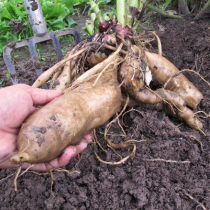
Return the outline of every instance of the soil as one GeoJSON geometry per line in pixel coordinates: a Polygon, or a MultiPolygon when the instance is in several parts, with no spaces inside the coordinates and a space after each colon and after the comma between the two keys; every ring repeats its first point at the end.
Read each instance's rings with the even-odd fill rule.
{"type": "MultiPolygon", "coordinates": [[[[210,118],[200,118],[204,126],[203,133],[193,130],[177,119],[167,116],[164,112],[154,110],[149,106],[141,106],[129,111],[124,117],[123,127],[127,135],[126,139],[147,140],[138,143],[135,157],[120,165],[107,165],[97,160],[94,151],[105,161],[119,160],[118,154],[124,157],[132,151],[120,150],[114,151],[108,147],[103,139],[104,125],[97,129],[98,140],[107,151],[106,153],[92,143],[86,150],[76,157],[75,156],[65,168],[70,171],[77,170],[82,173],[72,175],[62,172],[53,172],[54,178],[54,184],[51,192],[51,178],[49,173],[40,175],[29,172],[17,179],[18,191],[14,191],[13,176],[0,182],[0,201],[2,210],[11,209],[66,209],[70,210],[101,209],[119,209],[130,210],[140,209],[144,210],[165,209],[172,210],[176,209],[180,210],[203,209],[210,209],[210,118]]],[[[204,76],[205,80],[210,81],[210,39],[209,18],[195,21],[190,17],[179,19],[164,18],[157,15],[152,15],[149,20],[161,39],[164,56],[181,69],[192,69],[204,76]]],[[[23,58],[25,54],[20,50],[18,56],[14,59],[20,81],[31,85],[36,77],[35,71],[29,58],[23,58]],[[23,61],[23,65],[19,64],[23,61]]],[[[191,72],[184,73],[205,96],[194,111],[201,111],[210,112],[209,86],[195,74],[191,72]]],[[[43,70],[47,69],[56,62],[51,50],[49,55],[49,42],[40,46],[44,51],[43,70]]],[[[7,71],[4,62],[0,59],[0,81],[4,78],[3,87],[13,85],[6,75],[7,71]]],[[[123,134],[117,122],[112,125],[109,134],[123,134]]],[[[0,179],[7,177],[17,170],[0,169],[0,179]]],[[[109,136],[113,142],[124,141],[122,136],[109,136]]],[[[72,47],[72,43],[66,44],[67,50],[72,47]]],[[[150,30],[149,25],[143,30],[150,30]]]]}

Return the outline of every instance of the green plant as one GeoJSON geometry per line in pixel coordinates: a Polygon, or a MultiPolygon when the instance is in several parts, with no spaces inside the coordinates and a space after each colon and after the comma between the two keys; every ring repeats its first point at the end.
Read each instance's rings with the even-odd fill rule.
{"type": "Polygon", "coordinates": [[[6,76],[9,80],[11,77],[12,76],[8,73],[6,73],[6,76]]]}
{"type": "Polygon", "coordinates": [[[36,49],[38,54],[38,58],[41,63],[43,64],[45,60],[45,58],[41,56],[41,49],[37,47],[37,46],[36,44],[36,49]]]}
{"type": "Polygon", "coordinates": [[[65,50],[65,48],[62,48],[61,50],[62,52],[63,57],[66,53],[65,50]]]}
{"type": "MultiPolygon", "coordinates": [[[[26,10],[22,1],[23,0],[11,0],[3,1],[5,0],[0,0],[0,24],[1,28],[0,33],[0,56],[2,55],[4,47],[10,42],[19,40],[33,36],[26,10]],[[26,27],[22,30],[14,34],[8,23],[13,19],[15,19],[21,23],[23,27],[26,27]]],[[[69,17],[69,15],[74,13],[74,6],[78,5],[82,3],[87,2],[87,0],[71,0],[73,1],[65,0],[53,0],[55,1],[47,0],[42,0],[40,1],[43,13],[47,26],[48,32],[49,32],[65,28],[66,27],[72,27],[75,23],[69,17]]]]}
{"type": "MultiPolygon", "coordinates": [[[[15,64],[15,59],[19,57],[19,55],[15,55],[15,51],[13,50],[11,53],[11,55],[12,63],[15,64]]],[[[18,53],[18,50],[17,51],[18,53]]]]}
{"type": "Polygon", "coordinates": [[[69,35],[65,35],[67,36],[63,36],[59,37],[59,41],[62,43],[69,42],[67,43],[71,42],[69,43],[74,43],[74,41],[75,41],[73,36],[69,35]]]}

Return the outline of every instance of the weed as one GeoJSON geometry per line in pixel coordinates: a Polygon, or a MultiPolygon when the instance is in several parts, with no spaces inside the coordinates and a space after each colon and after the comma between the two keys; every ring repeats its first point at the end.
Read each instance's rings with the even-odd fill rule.
{"type": "Polygon", "coordinates": [[[12,76],[8,73],[6,73],[6,76],[9,80],[11,77],[12,76]]]}
{"type": "Polygon", "coordinates": [[[43,64],[45,63],[45,58],[41,56],[41,49],[37,48],[38,57],[39,61],[43,64]]]}
{"type": "Polygon", "coordinates": [[[62,48],[61,50],[62,52],[63,57],[66,53],[65,50],[65,48],[62,48]]]}
{"type": "Polygon", "coordinates": [[[14,65],[16,61],[15,59],[19,57],[19,55],[15,55],[15,51],[14,50],[11,52],[11,56],[12,62],[14,65]]]}
{"type": "Polygon", "coordinates": [[[56,55],[56,52],[51,52],[52,57],[53,56],[56,55]]]}

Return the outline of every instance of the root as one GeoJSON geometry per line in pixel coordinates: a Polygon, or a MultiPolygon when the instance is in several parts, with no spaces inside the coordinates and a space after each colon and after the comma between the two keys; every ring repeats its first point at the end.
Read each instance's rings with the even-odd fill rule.
{"type": "Polygon", "coordinates": [[[109,145],[106,145],[111,149],[112,149],[115,154],[121,158],[119,159],[123,159],[121,155],[113,148],[109,145]]]}
{"type": "MultiPolygon", "coordinates": [[[[39,176],[50,174],[48,172],[46,173],[40,173],[33,171],[28,171],[25,173],[30,173],[35,174],[39,176]]],[[[21,173],[21,175],[22,175],[22,174],[21,173]]]]}
{"type": "Polygon", "coordinates": [[[111,63],[109,64],[104,68],[103,69],[99,74],[93,84],[92,87],[94,87],[103,73],[104,73],[109,66],[113,64],[111,63]]]}
{"type": "Polygon", "coordinates": [[[190,163],[192,162],[188,161],[182,161],[168,160],[158,158],[156,159],[142,159],[140,160],[147,161],[153,161],[151,162],[157,161],[171,163],[185,163],[183,164],[187,163],[189,164],[190,163]]]}
{"type": "Polygon", "coordinates": [[[134,144],[127,144],[126,142],[117,144],[112,143],[106,136],[108,128],[110,127],[110,125],[120,117],[127,106],[129,99],[128,95],[126,101],[125,105],[118,116],[109,123],[107,125],[105,129],[104,136],[104,138],[107,142],[109,146],[111,146],[112,150],[114,148],[129,148],[133,147],[133,150],[131,154],[130,154],[126,157],[117,162],[110,162],[104,161],[94,152],[96,156],[99,161],[105,164],[114,165],[118,165],[124,163],[131,157],[135,155],[136,147],[136,145],[134,144]]]}
{"type": "Polygon", "coordinates": [[[96,130],[94,128],[93,132],[94,136],[94,143],[97,143],[100,148],[105,152],[106,152],[108,151],[104,149],[99,142],[96,135],[96,130]]]}
{"type": "Polygon", "coordinates": [[[56,86],[53,82],[52,88],[53,86],[53,89],[58,90],[62,90],[62,91],[66,89],[67,86],[69,86],[71,79],[71,74],[70,61],[67,61],[64,66],[63,69],[62,73],[59,76],[56,81],[59,83],[56,86]]]}
{"type": "Polygon", "coordinates": [[[52,191],[54,176],[53,178],[52,168],[51,170],[48,166],[48,164],[51,165],[48,163],[44,163],[46,167],[49,171],[51,176],[51,192],[53,196],[54,197],[55,197],[53,191],[52,191]]]}
{"type": "Polygon", "coordinates": [[[4,178],[0,180],[0,182],[1,182],[13,176],[14,175],[16,174],[14,173],[12,174],[11,174],[4,178]]]}
{"type": "Polygon", "coordinates": [[[72,173],[76,173],[80,174],[80,172],[76,170],[75,171],[69,172],[68,170],[60,168],[56,169],[54,169],[55,171],[64,172],[70,175],[74,174],[72,173]]]}
{"type": "MultiPolygon", "coordinates": [[[[108,49],[115,51],[117,50],[117,48],[107,44],[103,43],[103,45],[102,46],[108,49]]],[[[127,51],[125,51],[122,49],[121,48],[120,53],[122,53],[126,55],[127,53],[127,51]]]]}
{"type": "Polygon", "coordinates": [[[122,122],[125,127],[130,127],[126,125],[125,126],[123,119],[125,115],[126,114],[132,111],[135,111],[141,114],[144,119],[145,117],[139,110],[132,108],[131,109],[123,113],[122,118],[122,122]]]}
{"type": "Polygon", "coordinates": [[[199,115],[200,118],[209,118],[210,116],[210,114],[205,113],[207,112],[201,111],[197,111],[199,112],[194,113],[195,115],[201,113],[205,115],[206,116],[201,116],[199,115]]]}
{"type": "Polygon", "coordinates": [[[62,70],[60,67],[54,74],[52,78],[51,83],[49,87],[49,89],[54,89],[52,88],[53,86],[53,85],[59,76],[61,74],[62,70]]]}
{"type": "Polygon", "coordinates": [[[127,145],[126,142],[121,143],[117,144],[112,143],[106,136],[108,131],[108,129],[114,121],[116,121],[123,113],[126,108],[129,101],[129,97],[128,95],[124,106],[119,115],[106,125],[105,131],[104,134],[104,138],[107,142],[108,144],[114,148],[124,148],[122,149],[126,148],[130,148],[134,145],[130,144],[127,145]]]}
{"type": "MultiPolygon", "coordinates": [[[[47,166],[46,166],[50,172],[50,170],[53,171],[55,171],[64,172],[70,175],[74,173],[76,173],[80,174],[80,172],[76,170],[71,172],[68,171],[68,170],[61,168],[55,168],[52,164],[48,163],[46,163],[52,167],[52,169],[49,169],[47,166]]],[[[45,165],[46,165],[46,164],[45,163],[45,165]]]]}
{"type": "Polygon", "coordinates": [[[184,120],[189,126],[196,130],[201,130],[203,127],[202,123],[200,121],[194,114],[192,110],[185,106],[185,101],[177,94],[172,91],[167,90],[163,89],[159,89],[155,91],[157,92],[157,94],[164,99],[169,103],[173,105],[176,109],[175,111],[176,115],[173,114],[174,110],[169,107],[165,106],[162,102],[162,108],[166,113],[176,117],[177,116],[184,120]]]}
{"type": "Polygon", "coordinates": [[[37,164],[34,164],[30,165],[26,170],[25,168],[25,172],[24,170],[20,175],[21,176],[25,174],[27,171],[28,173],[28,170],[32,167],[36,165],[37,164]]]}
{"type": "Polygon", "coordinates": [[[197,139],[193,136],[189,136],[189,138],[196,141],[200,144],[201,150],[203,153],[203,146],[202,142],[197,139]]]}
{"type": "Polygon", "coordinates": [[[119,116],[117,120],[119,126],[121,129],[124,135],[120,135],[126,138],[127,137],[126,133],[123,128],[121,124],[120,125],[119,116]]]}
{"type": "Polygon", "coordinates": [[[66,62],[79,55],[86,51],[89,48],[87,47],[84,48],[80,50],[76,53],[67,57],[63,59],[52,67],[40,75],[37,80],[36,80],[32,86],[37,88],[39,87],[49,79],[56,70],[62,67],[63,67],[63,66],[66,62]]]}
{"type": "Polygon", "coordinates": [[[87,71],[83,74],[75,81],[74,82],[71,86],[64,91],[64,93],[66,93],[72,90],[88,80],[92,79],[95,74],[100,73],[105,67],[111,63],[113,64],[114,63],[118,62],[118,60],[120,60],[119,56],[117,56],[121,49],[123,45],[121,43],[116,52],[112,53],[109,57],[102,62],[94,66],[94,67],[87,71]]]}
{"type": "Polygon", "coordinates": [[[149,31],[145,32],[145,34],[149,33],[153,33],[151,34],[155,35],[156,39],[157,39],[158,47],[158,53],[161,57],[162,55],[162,46],[159,36],[153,31],[149,31]]]}
{"type": "Polygon", "coordinates": [[[14,183],[15,191],[17,191],[17,178],[18,178],[21,171],[22,164],[22,162],[19,166],[14,179],[14,183]]]}
{"type": "Polygon", "coordinates": [[[197,75],[206,83],[210,86],[210,83],[206,80],[205,80],[203,76],[202,76],[197,72],[193,70],[187,69],[183,69],[185,70],[182,70],[175,74],[166,81],[163,87],[163,88],[167,88],[166,87],[170,80],[174,78],[175,77],[176,77],[181,74],[181,73],[186,71],[195,73],[197,75]]]}
{"type": "MultiPolygon", "coordinates": [[[[136,148],[136,144],[132,144],[135,142],[139,142],[138,143],[148,140],[128,140],[122,143],[117,143],[119,144],[113,143],[107,138],[107,134],[108,130],[113,122],[117,120],[119,125],[119,118],[122,114],[126,108],[129,101],[129,96],[127,96],[126,102],[124,106],[119,115],[106,125],[105,131],[104,134],[104,138],[108,144],[108,148],[109,146],[121,159],[120,161],[114,162],[108,162],[103,160],[94,152],[96,156],[99,161],[105,164],[113,165],[117,165],[125,163],[128,159],[135,156],[136,148]],[[123,158],[114,150],[117,149],[121,149],[132,148],[133,146],[133,149],[131,153],[127,156],[124,158],[123,158]]],[[[103,151],[107,152],[107,151],[103,149],[103,151]]],[[[122,128],[121,124],[120,127],[122,128]]],[[[124,129],[123,132],[124,134],[124,129]]]]}
{"type": "Polygon", "coordinates": [[[207,210],[204,205],[197,200],[192,196],[186,192],[184,190],[185,195],[195,202],[197,204],[196,209],[197,210],[198,207],[200,207],[204,210],[207,210]]]}
{"type": "Polygon", "coordinates": [[[123,164],[131,157],[135,156],[136,149],[136,145],[134,144],[130,145],[133,146],[133,150],[131,154],[130,154],[126,157],[117,162],[111,162],[103,161],[94,151],[94,153],[99,161],[105,164],[112,165],[116,165],[123,164]]]}

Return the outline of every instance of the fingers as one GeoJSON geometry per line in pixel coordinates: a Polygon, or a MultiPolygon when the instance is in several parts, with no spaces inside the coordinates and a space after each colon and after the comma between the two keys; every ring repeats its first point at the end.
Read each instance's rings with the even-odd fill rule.
{"type": "Polygon", "coordinates": [[[88,143],[92,142],[93,136],[93,134],[91,133],[86,134],[84,135],[82,141],[81,139],[80,143],[75,146],[76,149],[75,156],[81,152],[87,147],[88,143]]]}
{"type": "Polygon", "coordinates": [[[64,166],[68,164],[71,158],[75,156],[76,152],[76,147],[74,146],[70,146],[66,148],[62,155],[58,158],[57,159],[55,162],[52,162],[52,165],[58,167],[58,168],[64,166]]]}
{"type": "Polygon", "coordinates": [[[92,142],[93,138],[93,136],[92,132],[88,133],[83,136],[83,139],[87,140],[88,143],[92,142]]]}
{"type": "Polygon", "coordinates": [[[50,101],[56,97],[60,96],[61,94],[62,96],[62,91],[60,90],[48,90],[36,88],[35,88],[27,85],[21,84],[18,86],[28,92],[31,96],[34,105],[41,105],[45,104],[50,101]]]}

